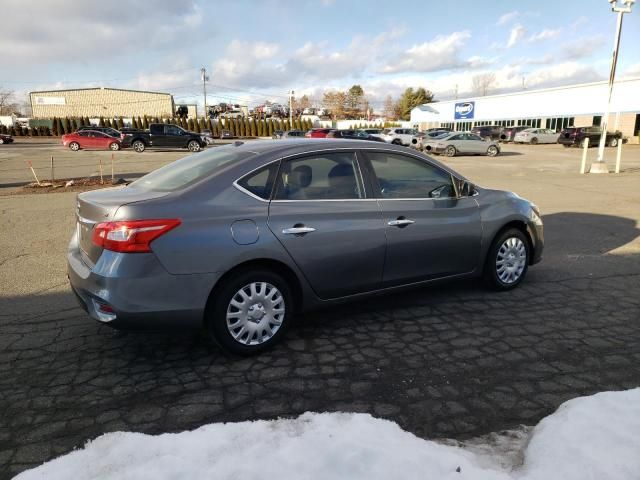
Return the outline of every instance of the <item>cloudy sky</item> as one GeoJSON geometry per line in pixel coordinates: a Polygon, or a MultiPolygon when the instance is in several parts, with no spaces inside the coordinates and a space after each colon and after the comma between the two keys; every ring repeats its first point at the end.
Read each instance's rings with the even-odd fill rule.
{"type": "MultiPolygon", "coordinates": [[[[545,87],[607,79],[616,18],[606,0],[534,1],[495,1],[459,0],[455,2],[347,0],[215,0],[156,0],[64,1],[2,0],[2,16],[0,87],[15,90],[18,97],[31,90],[101,86],[172,92],[177,101],[202,101],[200,67],[208,68],[208,103],[227,101],[254,104],[265,100],[284,101],[290,88],[320,101],[323,90],[344,89],[358,82],[377,108],[388,94],[396,96],[405,88],[422,86],[433,91],[438,99],[452,98],[457,87],[459,98],[470,94],[472,76],[491,71],[497,76],[494,92],[545,87]]],[[[618,74],[640,77],[640,4],[625,18],[618,74]]]]}

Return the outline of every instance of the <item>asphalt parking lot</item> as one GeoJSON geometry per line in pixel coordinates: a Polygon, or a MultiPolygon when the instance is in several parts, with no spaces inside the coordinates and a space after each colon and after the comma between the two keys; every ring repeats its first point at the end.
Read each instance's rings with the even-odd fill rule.
{"type": "MultiPolygon", "coordinates": [[[[463,439],[524,424],[533,425],[567,399],[595,392],[637,387],[640,380],[640,146],[625,146],[621,175],[578,175],[581,151],[556,145],[506,146],[501,156],[440,158],[480,185],[512,190],[541,206],[547,245],[543,262],[530,270],[526,282],[514,292],[493,293],[472,280],[389,295],[304,315],[279,346],[258,357],[243,359],[226,356],[198,334],[117,333],[88,319],[75,303],[65,278],[65,248],[74,226],[74,192],[33,195],[15,194],[15,186],[31,180],[25,161],[29,161],[46,177],[51,154],[61,177],[82,177],[96,173],[96,159],[110,160],[110,152],[68,152],[55,144],[31,143],[0,148],[0,340],[0,479],[68,452],[103,433],[122,430],[156,433],[189,429],[213,422],[296,416],[306,411],[360,411],[395,421],[420,437],[463,439]]],[[[122,152],[116,152],[116,175],[131,179],[181,156],[187,152],[122,152]]],[[[615,150],[607,148],[607,157],[612,164],[615,150]]]]}

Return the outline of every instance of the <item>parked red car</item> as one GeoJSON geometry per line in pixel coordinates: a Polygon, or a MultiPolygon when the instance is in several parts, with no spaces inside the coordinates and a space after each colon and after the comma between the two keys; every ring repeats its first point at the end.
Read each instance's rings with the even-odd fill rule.
{"type": "Polygon", "coordinates": [[[325,128],[314,128],[307,132],[306,131],[305,137],[308,138],[326,138],[328,133],[337,129],[325,128]]]}
{"type": "Polygon", "coordinates": [[[121,140],[98,131],[88,130],[84,130],[68,134],[62,136],[62,144],[66,147],[68,146],[72,151],[76,151],[80,149],[109,149],[115,151],[119,150],[121,147],[121,140]]]}

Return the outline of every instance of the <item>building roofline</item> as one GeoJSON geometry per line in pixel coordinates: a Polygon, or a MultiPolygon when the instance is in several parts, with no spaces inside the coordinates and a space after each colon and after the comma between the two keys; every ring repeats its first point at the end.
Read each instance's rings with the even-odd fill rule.
{"type": "MultiPolygon", "coordinates": [[[[607,85],[608,81],[606,80],[601,81],[552,87],[544,88],[533,90],[520,90],[506,93],[482,96],[474,96],[455,99],[440,100],[432,103],[419,105],[433,105],[433,103],[455,102],[455,103],[485,99],[505,97],[532,94],[561,90],[599,85],[607,85]]],[[[640,77],[634,77],[632,78],[625,78],[614,81],[614,85],[627,82],[640,81],[640,77]]],[[[418,106],[413,108],[418,108],[418,106]]]]}
{"type": "Polygon", "coordinates": [[[75,88],[65,89],[51,90],[35,91],[29,92],[29,95],[35,94],[48,93],[58,93],[76,91],[102,90],[120,91],[138,93],[144,93],[162,95],[167,95],[172,96],[172,94],[164,92],[148,91],[143,90],[127,89],[116,88],[106,87],[91,87],[89,88],[75,88]]]}

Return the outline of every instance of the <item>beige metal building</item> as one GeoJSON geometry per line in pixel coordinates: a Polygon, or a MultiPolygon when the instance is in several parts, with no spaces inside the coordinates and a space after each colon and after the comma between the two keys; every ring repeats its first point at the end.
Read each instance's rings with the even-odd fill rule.
{"type": "Polygon", "coordinates": [[[93,118],[100,117],[112,118],[117,117],[124,117],[128,118],[135,116],[171,117],[174,112],[174,103],[172,95],[165,93],[119,89],[99,87],[101,88],[91,88],[30,92],[30,99],[34,118],[69,117],[77,117],[81,116],[93,118]]]}

